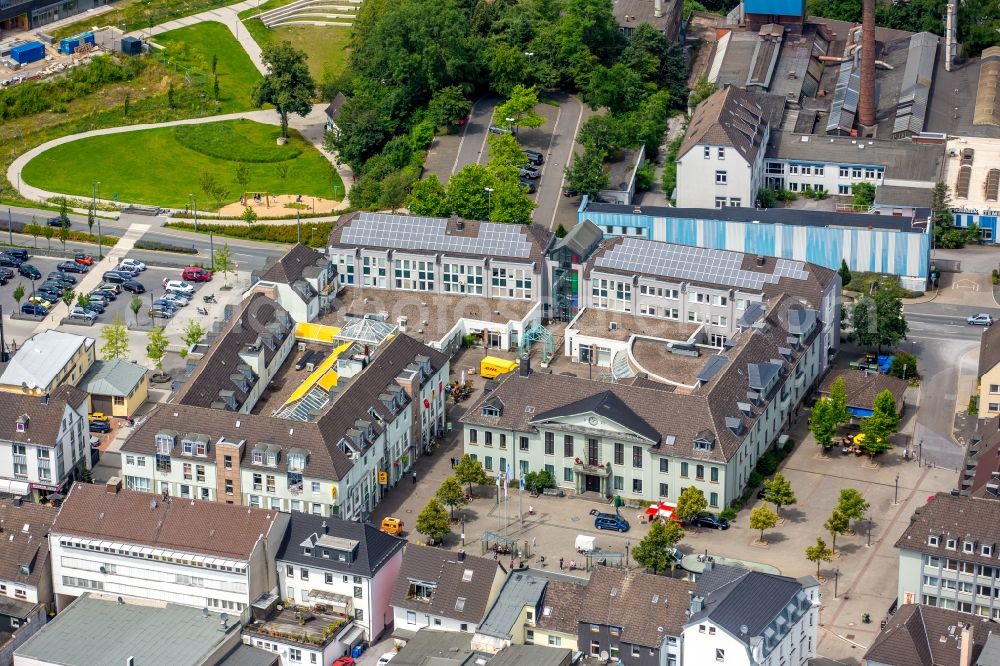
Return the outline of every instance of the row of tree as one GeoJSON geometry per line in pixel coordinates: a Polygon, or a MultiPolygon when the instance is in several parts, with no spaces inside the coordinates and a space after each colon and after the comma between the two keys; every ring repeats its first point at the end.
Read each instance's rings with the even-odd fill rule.
{"type": "MultiPolygon", "coordinates": [[[[872,415],[860,419],[861,437],[854,440],[861,449],[872,458],[891,449],[890,436],[898,431],[900,420],[895,397],[888,389],[879,393],[874,400],[872,415]]],[[[833,447],[835,434],[840,426],[850,422],[851,416],[848,410],[847,394],[844,381],[841,376],[832,384],[828,395],[819,399],[812,409],[809,422],[809,428],[818,442],[826,451],[833,447]]]]}

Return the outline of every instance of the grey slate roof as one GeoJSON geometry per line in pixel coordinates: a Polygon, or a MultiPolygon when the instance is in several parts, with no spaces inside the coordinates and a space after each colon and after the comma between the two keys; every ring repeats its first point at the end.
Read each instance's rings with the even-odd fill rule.
{"type": "Polygon", "coordinates": [[[7,526],[7,530],[0,538],[0,580],[37,586],[43,575],[51,575],[49,569],[49,551],[48,534],[58,512],[55,507],[26,501],[19,506],[8,500],[0,502],[0,524],[7,526]],[[27,565],[30,571],[27,575],[21,573],[20,565],[27,565]]]}
{"type": "Polygon", "coordinates": [[[370,523],[358,523],[333,517],[327,518],[293,511],[290,517],[290,522],[276,556],[278,562],[291,562],[316,568],[372,578],[398,552],[406,545],[406,540],[386,534],[370,523]],[[320,537],[325,535],[354,541],[358,543],[354,561],[344,562],[334,558],[324,558],[314,549],[315,556],[306,555],[301,544],[314,535],[320,537]]]}
{"type": "Polygon", "coordinates": [[[477,629],[476,633],[503,639],[511,639],[513,629],[525,607],[536,608],[544,594],[549,579],[527,571],[515,570],[508,575],[499,593],[477,629]]]}
{"type": "Polygon", "coordinates": [[[397,666],[461,666],[474,663],[475,653],[471,650],[472,633],[443,631],[425,628],[418,631],[395,656],[391,663],[397,666]]]}
{"type": "Polygon", "coordinates": [[[488,662],[488,666],[552,666],[568,666],[571,658],[571,651],[567,649],[552,647],[544,645],[513,644],[504,648],[492,659],[488,662]]]}
{"type": "MultiPolygon", "coordinates": [[[[609,390],[591,396],[536,415],[531,423],[539,423],[563,417],[592,413],[616,422],[648,440],[655,443],[660,441],[660,433],[646,421],[629,408],[624,401],[613,392],[609,390]]],[[[497,399],[494,395],[491,399],[497,399]]]]}
{"type": "Polygon", "coordinates": [[[751,389],[758,390],[763,390],[768,387],[770,383],[780,371],[780,367],[771,363],[750,363],[747,368],[748,382],[751,389]]]}
{"type": "Polygon", "coordinates": [[[95,361],[88,372],[78,384],[78,388],[93,395],[124,397],[130,395],[135,388],[140,384],[145,376],[147,369],[135,363],[122,359],[117,359],[110,361],[95,361]]]}
{"type": "Polygon", "coordinates": [[[586,220],[574,226],[564,238],[554,240],[552,251],[566,247],[583,261],[589,257],[590,253],[603,239],[603,231],[596,225],[586,220]]]}
{"type": "Polygon", "coordinates": [[[15,655],[61,666],[92,666],[96,664],[125,664],[128,657],[134,657],[136,663],[145,666],[199,666],[234,632],[239,633],[240,627],[237,616],[231,613],[228,632],[221,631],[220,614],[210,611],[207,619],[200,608],[176,604],[134,603],[118,604],[112,596],[102,598],[85,592],[16,650],[15,655]]]}
{"type": "Polygon", "coordinates": [[[458,561],[456,553],[410,543],[404,551],[403,562],[390,602],[392,606],[449,618],[462,622],[477,624],[482,620],[490,600],[491,591],[497,571],[504,571],[496,560],[467,555],[463,561],[458,561]],[[411,581],[433,583],[436,588],[429,602],[406,598],[411,581]],[[456,610],[456,602],[460,597],[465,600],[461,610],[456,610]],[[466,571],[472,571],[471,580],[463,580],[466,571]]]}
{"type": "Polygon", "coordinates": [[[991,639],[996,647],[1000,624],[989,620],[953,610],[914,604],[905,604],[900,607],[875,639],[864,656],[866,663],[889,664],[893,666],[960,666],[960,630],[955,629],[968,622],[972,630],[971,664],[993,666],[1000,661],[983,661],[984,645],[991,639]]]}
{"type": "Polygon", "coordinates": [[[298,242],[260,275],[260,280],[290,285],[303,300],[307,300],[316,295],[314,291],[304,278],[313,277],[315,273],[329,265],[329,261],[319,252],[298,242]]]}
{"type": "Polygon", "coordinates": [[[802,590],[802,585],[798,580],[782,576],[778,576],[722,565],[717,565],[700,576],[694,593],[704,598],[703,611],[692,615],[686,625],[693,625],[706,618],[710,619],[728,632],[735,638],[749,645],[749,639],[760,635],[773,620],[802,590]],[[745,635],[741,630],[744,626],[748,629],[745,635]]]}

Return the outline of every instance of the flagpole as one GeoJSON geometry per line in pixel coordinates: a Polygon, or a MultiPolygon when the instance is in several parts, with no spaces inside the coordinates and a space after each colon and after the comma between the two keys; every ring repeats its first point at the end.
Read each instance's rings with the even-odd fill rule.
{"type": "Polygon", "coordinates": [[[523,477],[519,481],[519,492],[518,496],[519,500],[519,513],[520,525],[523,530],[523,526],[524,528],[523,513],[522,496],[524,488],[524,482],[523,477]]]}

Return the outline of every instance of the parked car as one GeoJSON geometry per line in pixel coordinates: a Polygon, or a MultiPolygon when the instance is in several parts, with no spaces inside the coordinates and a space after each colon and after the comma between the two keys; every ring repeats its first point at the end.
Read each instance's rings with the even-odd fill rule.
{"type": "Polygon", "coordinates": [[[27,261],[30,256],[27,250],[23,248],[9,248],[4,252],[21,260],[22,262],[27,261]]]}
{"type": "Polygon", "coordinates": [[[48,218],[47,222],[48,226],[57,227],[70,227],[70,220],[67,218],[65,219],[59,216],[48,218]]]}
{"type": "Polygon", "coordinates": [[[630,528],[628,521],[618,514],[604,513],[599,512],[595,514],[595,528],[600,529],[622,532],[627,532],[630,528]]]}
{"type": "Polygon", "coordinates": [[[351,657],[347,656],[343,656],[335,660],[330,666],[356,666],[355,660],[351,657]]]}
{"type": "Polygon", "coordinates": [[[116,300],[118,292],[108,288],[108,286],[117,287],[117,285],[101,285],[90,293],[91,296],[100,296],[108,301],[112,301],[116,300]]]}
{"type": "Polygon", "coordinates": [[[156,306],[151,307],[149,312],[151,317],[157,317],[167,319],[174,317],[174,310],[156,306]]]}
{"type": "Polygon", "coordinates": [[[194,282],[207,282],[211,280],[213,276],[212,272],[199,267],[188,267],[182,270],[182,280],[194,282]]]}
{"type": "Polygon", "coordinates": [[[387,652],[380,656],[377,662],[377,666],[387,666],[392,660],[396,654],[395,652],[387,652]]]}
{"type": "Polygon", "coordinates": [[[536,192],[537,188],[535,184],[529,180],[522,179],[519,181],[521,186],[527,190],[529,194],[536,192]]]}
{"type": "Polygon", "coordinates": [[[24,263],[17,267],[19,274],[30,279],[41,279],[42,277],[41,272],[34,266],[28,263],[24,263]]]}
{"type": "Polygon", "coordinates": [[[121,293],[122,290],[120,284],[104,282],[98,286],[97,290],[107,291],[116,296],[121,293]]]}
{"type": "Polygon", "coordinates": [[[135,259],[127,258],[122,260],[119,266],[125,269],[132,270],[145,271],[147,267],[145,263],[135,259]]]}
{"type": "Polygon", "coordinates": [[[495,125],[491,124],[489,127],[489,132],[498,135],[507,134],[511,132],[508,128],[495,125]]]}
{"type": "Polygon", "coordinates": [[[161,297],[153,301],[152,305],[155,307],[159,307],[175,311],[179,309],[179,306],[163,297],[161,297]]]}
{"type": "Polygon", "coordinates": [[[993,319],[991,315],[987,313],[979,313],[967,318],[967,323],[970,325],[974,325],[991,326],[993,322],[993,319]]]}
{"type": "Polygon", "coordinates": [[[714,529],[723,530],[729,529],[730,526],[729,521],[714,514],[705,512],[697,515],[691,520],[691,524],[696,526],[714,528],[714,529]]]}
{"type": "Polygon", "coordinates": [[[79,264],[86,266],[90,266],[94,264],[94,259],[91,255],[84,253],[75,253],[74,257],[74,261],[79,264]]]}
{"type": "Polygon", "coordinates": [[[190,300],[183,295],[177,292],[167,292],[161,299],[167,302],[173,304],[178,307],[183,307],[189,304],[190,300]]]}
{"type": "Polygon", "coordinates": [[[44,316],[48,314],[49,309],[39,304],[33,303],[24,303],[21,307],[21,313],[23,314],[39,316],[44,316]]]}
{"type": "Polygon", "coordinates": [[[165,290],[174,290],[189,294],[193,294],[195,290],[194,286],[182,280],[172,280],[168,278],[164,278],[162,285],[165,290]]]}
{"type": "Polygon", "coordinates": [[[12,255],[7,253],[0,253],[0,266],[7,267],[17,268],[24,262],[12,255]]]}
{"type": "Polygon", "coordinates": [[[563,190],[563,195],[566,197],[570,198],[579,196],[579,192],[569,188],[563,190]]]}
{"type": "Polygon", "coordinates": [[[102,314],[105,312],[107,304],[99,299],[90,299],[87,303],[86,309],[92,312],[96,315],[102,314]]]}
{"type": "Polygon", "coordinates": [[[179,290],[173,289],[169,289],[164,291],[164,296],[170,296],[175,298],[181,301],[180,305],[187,305],[192,299],[192,294],[187,293],[179,290]]]}
{"type": "Polygon", "coordinates": [[[127,279],[122,284],[122,288],[126,291],[136,294],[141,294],[146,292],[145,288],[142,284],[137,281],[132,279],[127,279]]]}
{"type": "Polygon", "coordinates": [[[51,272],[47,275],[47,279],[52,280],[57,280],[63,283],[71,286],[77,284],[77,279],[65,272],[60,270],[51,272]]]}
{"type": "Polygon", "coordinates": [[[106,282],[113,284],[121,285],[127,280],[131,279],[131,276],[127,274],[112,270],[113,271],[108,271],[103,274],[102,279],[106,282]]]}
{"type": "Polygon", "coordinates": [[[540,177],[540,170],[535,167],[531,166],[527,166],[525,167],[519,167],[519,171],[521,178],[536,179],[540,177]]]}
{"type": "Polygon", "coordinates": [[[61,299],[63,289],[60,287],[41,285],[34,293],[43,297],[48,301],[54,304],[62,300],[61,299]]]}
{"type": "Polygon", "coordinates": [[[78,263],[74,261],[65,261],[58,264],[57,269],[64,272],[81,273],[85,273],[89,270],[87,266],[78,263]]]}
{"type": "Polygon", "coordinates": [[[133,278],[139,275],[141,271],[137,268],[132,267],[128,267],[122,264],[113,269],[118,272],[129,276],[133,278]]]}
{"type": "Polygon", "coordinates": [[[109,421],[110,417],[102,412],[91,412],[88,416],[88,421],[92,423],[98,421],[109,421]]]}
{"type": "Polygon", "coordinates": [[[78,306],[70,310],[69,318],[71,319],[82,320],[90,322],[94,321],[97,317],[96,313],[82,307],[78,306]]]}
{"type": "Polygon", "coordinates": [[[7,280],[11,279],[14,275],[14,271],[10,268],[0,267],[0,276],[3,280],[7,280]]]}
{"type": "Polygon", "coordinates": [[[523,152],[528,159],[529,163],[530,163],[536,166],[542,165],[544,163],[544,159],[542,154],[536,151],[528,150],[523,150],[523,152]]]}
{"type": "Polygon", "coordinates": [[[52,300],[46,295],[37,291],[31,294],[26,300],[27,302],[42,306],[47,310],[54,306],[56,301],[52,300]]]}
{"type": "Polygon", "coordinates": [[[393,536],[401,536],[403,532],[403,522],[401,519],[394,517],[386,517],[382,519],[379,530],[393,536]]]}
{"type": "Polygon", "coordinates": [[[90,432],[103,434],[111,432],[111,426],[109,421],[97,421],[89,423],[89,430],[90,432]]]}

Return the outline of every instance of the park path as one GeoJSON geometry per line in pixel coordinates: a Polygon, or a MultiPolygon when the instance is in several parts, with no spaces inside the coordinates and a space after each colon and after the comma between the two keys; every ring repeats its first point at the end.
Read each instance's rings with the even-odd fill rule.
{"type": "MultiPolygon", "coordinates": [[[[37,146],[17,157],[7,170],[8,181],[16,187],[21,196],[27,199],[43,202],[63,194],[45,190],[22,182],[21,174],[26,164],[40,154],[53,147],[74,141],[91,137],[182,125],[198,124],[239,119],[246,119],[276,126],[280,123],[278,114],[272,110],[259,110],[157,123],[139,124],[94,130],[60,137],[37,146]]],[[[324,148],[323,143],[326,121],[325,104],[315,104],[305,118],[292,114],[289,118],[289,127],[297,131],[339,170],[345,189],[345,199],[338,205],[337,210],[345,208],[349,205],[346,193],[350,191],[354,175],[347,166],[339,163],[335,155],[324,148]]],[[[125,205],[130,202],[101,199],[100,201],[118,206],[125,205]]]]}
{"type": "Polygon", "coordinates": [[[127,34],[141,39],[151,37],[162,33],[203,22],[210,21],[221,23],[227,27],[241,45],[255,66],[263,74],[267,73],[261,57],[261,48],[252,37],[240,20],[238,14],[243,11],[260,6],[259,0],[245,0],[236,4],[218,8],[173,20],[164,23],[147,29],[133,31],[127,34]]]}

